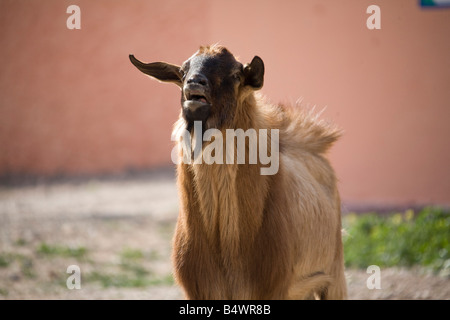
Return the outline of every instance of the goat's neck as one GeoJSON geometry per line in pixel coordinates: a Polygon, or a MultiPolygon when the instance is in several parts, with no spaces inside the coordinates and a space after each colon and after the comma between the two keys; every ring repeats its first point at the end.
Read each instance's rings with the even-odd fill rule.
{"type": "Polygon", "coordinates": [[[234,114],[231,125],[232,129],[241,129],[246,130],[251,128],[256,129],[261,128],[260,118],[258,110],[257,100],[254,94],[252,93],[240,101],[238,101],[234,114]]]}
{"type": "MultiPolygon", "coordinates": [[[[206,232],[210,241],[218,246],[225,263],[237,263],[236,256],[245,253],[262,224],[264,203],[268,190],[268,177],[260,175],[260,166],[256,164],[203,164],[189,166],[193,173],[192,177],[197,199],[198,206],[206,232]]],[[[252,94],[237,107],[233,123],[233,129],[240,128],[244,130],[251,128],[258,129],[257,123],[259,118],[255,112],[257,105],[254,97],[252,94]]],[[[189,214],[198,214],[196,211],[189,214]]],[[[225,133],[225,128],[220,131],[225,133]]]]}

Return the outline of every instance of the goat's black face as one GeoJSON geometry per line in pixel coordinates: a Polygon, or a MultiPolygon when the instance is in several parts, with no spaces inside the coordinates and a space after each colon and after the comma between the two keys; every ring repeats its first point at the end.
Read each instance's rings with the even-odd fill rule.
{"type": "Polygon", "coordinates": [[[249,89],[260,89],[263,84],[264,66],[262,60],[255,56],[250,64],[242,65],[226,48],[219,46],[203,47],[184,63],[181,67],[163,62],[144,64],[130,55],[131,62],[141,71],[161,81],[172,82],[178,85],[182,90],[181,98],[182,114],[188,124],[192,125],[194,121],[201,121],[208,124],[204,127],[217,127],[222,125],[232,114],[240,96],[249,89]]]}
{"type": "Polygon", "coordinates": [[[209,118],[213,119],[224,116],[231,111],[231,106],[235,105],[243,71],[243,65],[237,61],[229,51],[225,49],[214,51],[202,49],[183,64],[181,68],[183,84],[181,102],[183,110],[183,115],[188,122],[199,121],[206,122],[209,118]]]}

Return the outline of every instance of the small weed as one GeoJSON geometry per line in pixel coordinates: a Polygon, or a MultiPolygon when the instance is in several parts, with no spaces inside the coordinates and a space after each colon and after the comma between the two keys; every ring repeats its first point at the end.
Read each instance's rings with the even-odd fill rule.
{"type": "Polygon", "coordinates": [[[87,281],[99,281],[102,286],[106,288],[111,287],[143,287],[147,285],[145,277],[140,277],[131,275],[124,273],[113,274],[109,273],[102,273],[95,271],[86,276],[87,281]]]}
{"type": "Polygon", "coordinates": [[[172,274],[168,274],[165,276],[160,278],[156,278],[156,277],[152,279],[151,284],[152,285],[172,285],[174,284],[174,280],[172,274]]]}
{"type": "Polygon", "coordinates": [[[171,275],[168,275],[161,278],[152,275],[148,272],[142,272],[140,269],[137,273],[136,270],[129,272],[131,270],[123,270],[117,273],[111,273],[100,272],[96,271],[92,272],[86,276],[86,281],[91,282],[99,282],[104,288],[113,287],[127,288],[136,287],[144,287],[160,285],[168,285],[173,284],[173,279],[171,275]]]}
{"type": "Polygon", "coordinates": [[[8,296],[9,292],[6,288],[1,288],[0,286],[0,295],[5,297],[8,296]]]}
{"type": "Polygon", "coordinates": [[[23,256],[23,257],[20,258],[20,261],[21,271],[25,277],[30,278],[35,278],[36,276],[33,266],[33,261],[31,258],[23,256]]]}
{"type": "Polygon", "coordinates": [[[130,273],[134,276],[139,278],[147,276],[149,273],[144,267],[138,264],[134,263],[125,262],[121,262],[120,265],[121,269],[125,272],[129,272],[130,273]]]}
{"type": "Polygon", "coordinates": [[[146,260],[154,261],[160,259],[161,257],[158,251],[154,250],[152,250],[148,252],[143,252],[142,250],[136,249],[126,248],[121,251],[120,256],[120,260],[123,262],[128,262],[132,261],[134,262],[146,260]]]}
{"type": "Polygon", "coordinates": [[[27,241],[26,240],[22,238],[18,238],[15,242],[14,244],[17,246],[23,246],[27,245],[27,241]]]}
{"type": "Polygon", "coordinates": [[[9,266],[13,260],[13,255],[9,253],[0,253],[0,268],[5,268],[9,266]]]}
{"type": "Polygon", "coordinates": [[[57,256],[66,257],[79,258],[83,258],[85,257],[87,253],[87,249],[84,247],[72,247],[66,246],[52,245],[45,243],[41,243],[36,250],[38,254],[41,254],[47,256],[57,256]]]}
{"type": "Polygon", "coordinates": [[[121,260],[140,260],[144,258],[144,254],[141,250],[137,249],[126,248],[125,250],[124,248],[120,254],[120,255],[121,260]]]}
{"type": "Polygon", "coordinates": [[[11,253],[1,253],[0,256],[0,267],[4,268],[9,267],[12,263],[16,262],[20,265],[20,269],[23,275],[28,278],[33,278],[36,276],[33,270],[33,262],[32,258],[25,256],[21,254],[11,253]]]}
{"type": "Polygon", "coordinates": [[[117,266],[119,267],[116,272],[103,272],[94,271],[86,276],[86,280],[92,282],[99,282],[104,287],[142,287],[173,284],[173,279],[171,275],[160,277],[155,276],[149,269],[141,264],[147,259],[152,260],[157,257],[155,251],[151,251],[149,255],[145,254],[141,250],[137,249],[125,248],[119,254],[120,262],[117,266]]]}

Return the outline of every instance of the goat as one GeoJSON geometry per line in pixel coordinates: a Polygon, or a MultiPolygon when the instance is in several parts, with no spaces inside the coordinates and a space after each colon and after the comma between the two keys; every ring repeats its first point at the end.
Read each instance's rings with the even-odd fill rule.
{"type": "MultiPolygon", "coordinates": [[[[324,154],[340,135],[340,131],[325,121],[319,121],[313,112],[288,106],[271,104],[255,92],[264,85],[264,63],[257,55],[246,65],[241,64],[227,48],[217,45],[202,47],[181,66],[163,62],[143,63],[130,54],[130,61],[142,72],[160,81],[173,83],[181,88],[181,114],[174,127],[174,133],[186,131],[193,135],[194,122],[199,121],[205,130],[214,128],[223,133],[228,129],[279,129],[279,171],[272,175],[264,175],[259,171],[265,165],[259,160],[256,164],[244,163],[209,164],[181,161],[177,164],[177,184],[181,205],[174,236],[172,256],[175,280],[181,285],[187,299],[308,299],[314,297],[324,299],[345,299],[347,294],[344,272],[340,203],[336,175],[324,154]]],[[[200,147],[204,149],[212,142],[200,141],[200,147]]],[[[250,150],[247,142],[244,150],[250,150]]]]}

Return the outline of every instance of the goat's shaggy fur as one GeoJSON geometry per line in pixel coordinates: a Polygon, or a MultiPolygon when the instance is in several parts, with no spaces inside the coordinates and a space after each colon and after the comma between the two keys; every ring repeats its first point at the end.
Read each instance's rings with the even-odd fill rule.
{"type": "MultiPolygon", "coordinates": [[[[316,297],[324,299],[346,299],[341,226],[340,201],[335,174],[324,154],[340,135],[340,131],[325,121],[319,121],[314,113],[300,108],[271,104],[248,88],[239,88],[233,113],[219,129],[225,135],[225,129],[279,129],[279,172],[274,175],[260,175],[261,164],[205,164],[187,164],[180,162],[177,167],[177,181],[181,206],[173,243],[174,278],[183,288],[188,299],[302,299],[316,297]]],[[[186,120],[182,116],[174,126],[175,131],[186,129],[186,120]]],[[[217,46],[203,48],[201,54],[220,51],[225,49],[217,46]]],[[[210,142],[204,142],[204,147],[210,142]]]]}
{"type": "MultiPolygon", "coordinates": [[[[177,169],[181,208],[175,233],[173,257],[175,265],[175,277],[185,290],[187,298],[200,299],[298,299],[309,298],[314,292],[322,298],[337,299],[346,298],[340,215],[340,201],[333,170],[323,154],[339,136],[339,131],[324,121],[318,121],[312,112],[268,104],[262,99],[251,94],[237,106],[234,128],[280,129],[280,171],[274,176],[260,175],[260,165],[236,164],[179,164],[177,169]]],[[[180,121],[176,128],[183,128],[183,118],[180,121]]]]}

